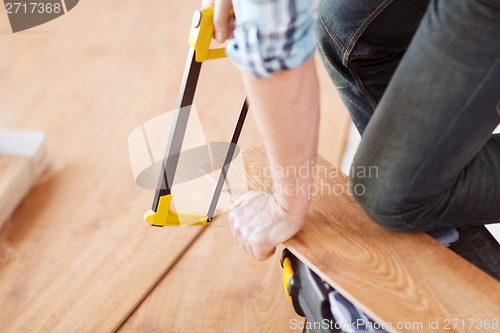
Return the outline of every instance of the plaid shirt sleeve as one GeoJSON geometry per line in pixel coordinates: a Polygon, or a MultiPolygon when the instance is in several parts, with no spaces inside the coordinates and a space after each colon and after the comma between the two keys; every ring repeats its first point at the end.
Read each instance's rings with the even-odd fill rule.
{"type": "Polygon", "coordinates": [[[227,54],[239,69],[250,73],[257,78],[266,77],[276,72],[299,67],[307,61],[314,54],[316,43],[314,29],[316,17],[316,8],[314,0],[233,0],[233,4],[236,15],[236,24],[233,36],[226,49],[227,54]]]}

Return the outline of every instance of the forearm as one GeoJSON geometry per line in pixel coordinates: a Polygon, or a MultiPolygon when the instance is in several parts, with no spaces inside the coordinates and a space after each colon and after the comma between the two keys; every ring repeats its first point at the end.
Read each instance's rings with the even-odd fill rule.
{"type": "MultiPolygon", "coordinates": [[[[242,71],[251,110],[265,143],[273,180],[273,194],[253,191],[247,193],[234,203],[230,215],[230,224],[236,240],[250,254],[261,261],[274,253],[277,245],[293,237],[304,225],[310,198],[310,186],[313,182],[314,164],[317,149],[319,114],[319,89],[313,57],[315,46],[314,27],[315,23],[314,0],[295,0],[263,1],[233,0],[236,23],[233,35],[226,48],[226,53],[242,71]]],[[[229,11],[231,0],[204,0],[208,3],[215,3],[214,21],[215,37],[220,41],[226,40],[233,31],[229,11]]]]}
{"type": "Polygon", "coordinates": [[[313,181],[314,163],[317,150],[319,115],[319,86],[313,57],[300,67],[292,70],[278,72],[266,78],[256,79],[251,74],[244,74],[244,80],[250,103],[251,110],[264,141],[270,162],[274,194],[278,202],[284,209],[300,218],[305,216],[309,204],[310,194],[310,185],[313,181]]]}

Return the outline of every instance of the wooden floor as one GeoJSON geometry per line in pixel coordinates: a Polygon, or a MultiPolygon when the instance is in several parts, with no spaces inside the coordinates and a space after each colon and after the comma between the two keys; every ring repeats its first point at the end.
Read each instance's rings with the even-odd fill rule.
{"type": "Polygon", "coordinates": [[[303,230],[286,243],[287,248],[343,295],[380,323],[384,323],[388,332],[499,332],[498,325],[489,325],[500,320],[500,283],[496,280],[424,233],[406,233],[385,230],[373,223],[347,192],[347,177],[323,159],[318,157],[317,169],[330,176],[316,179],[316,183],[322,190],[313,197],[306,224],[303,230]],[[464,323],[456,324],[460,319],[464,323]]]}
{"type": "MultiPolygon", "coordinates": [[[[319,155],[316,162],[315,185],[305,228],[285,243],[286,248],[360,309],[392,333],[407,332],[498,332],[500,308],[500,285],[498,281],[442,245],[425,233],[409,233],[384,230],[372,222],[348,192],[347,177],[319,155]]],[[[239,164],[233,167],[234,196],[241,197],[241,180],[246,181],[257,190],[270,191],[272,183],[264,171],[268,165],[265,150],[261,147],[245,152],[244,169],[239,164]]],[[[299,281],[308,278],[303,275],[299,281]]],[[[300,283],[295,287],[300,289],[300,283]]]]}
{"type": "Polygon", "coordinates": [[[39,177],[44,173],[47,163],[45,149],[45,135],[43,132],[29,131],[19,131],[0,129],[0,228],[6,223],[19,204],[29,192],[34,185],[39,182],[39,177]]]}
{"type": "MultiPolygon", "coordinates": [[[[144,1],[84,0],[66,15],[29,31],[11,34],[6,15],[0,16],[0,127],[46,131],[49,170],[19,207],[0,233],[0,327],[6,332],[142,332],[287,332],[290,320],[297,318],[283,294],[278,257],[263,263],[254,262],[234,245],[225,217],[220,217],[210,228],[159,229],[148,226],[141,218],[153,199],[153,191],[135,186],[128,155],[127,140],[130,132],[144,122],[174,108],[187,54],[186,40],[192,12],[200,4],[198,0],[175,2],[159,0],[144,1]]],[[[225,59],[204,65],[196,103],[207,141],[229,140],[244,95],[238,74],[225,59]]],[[[320,153],[334,163],[340,162],[348,120],[324,74],[322,80],[324,90],[320,153]]],[[[245,151],[261,144],[254,123],[249,118],[240,141],[245,151]]]]}

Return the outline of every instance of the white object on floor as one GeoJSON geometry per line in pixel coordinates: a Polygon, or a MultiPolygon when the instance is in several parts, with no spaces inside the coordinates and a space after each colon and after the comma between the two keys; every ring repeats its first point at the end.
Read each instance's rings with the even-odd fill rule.
{"type": "MultiPolygon", "coordinates": [[[[350,130],[347,142],[346,147],[341,165],[341,169],[344,173],[348,175],[355,153],[360,142],[361,138],[354,124],[352,124],[350,130]]],[[[500,223],[493,224],[487,225],[487,228],[490,232],[500,244],[500,223]]],[[[500,124],[494,132],[495,133],[500,133],[500,124]]]]}
{"type": "Polygon", "coordinates": [[[45,132],[35,131],[27,131],[4,129],[0,129],[0,155],[8,155],[26,157],[34,156],[41,148],[45,141],[46,137],[45,132]]]}
{"type": "Polygon", "coordinates": [[[358,146],[361,140],[361,137],[354,124],[352,122],[350,127],[347,141],[341,165],[341,171],[348,175],[349,175],[349,171],[351,167],[352,162],[358,146]]]}

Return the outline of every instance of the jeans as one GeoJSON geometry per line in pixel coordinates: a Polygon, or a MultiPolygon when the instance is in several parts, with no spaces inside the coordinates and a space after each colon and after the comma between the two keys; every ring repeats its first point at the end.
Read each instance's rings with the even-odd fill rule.
{"type": "Polygon", "coordinates": [[[500,0],[321,0],[317,28],[320,55],[328,72],[362,137],[350,174],[350,188],[356,200],[376,223],[390,230],[424,231],[454,227],[500,222],[500,135],[491,134],[500,121],[500,0]],[[376,168],[377,173],[360,172],[371,168],[376,168]]]}

